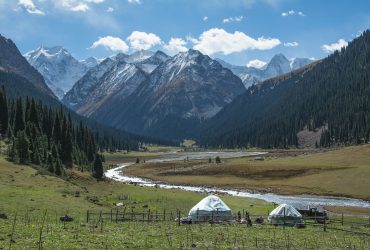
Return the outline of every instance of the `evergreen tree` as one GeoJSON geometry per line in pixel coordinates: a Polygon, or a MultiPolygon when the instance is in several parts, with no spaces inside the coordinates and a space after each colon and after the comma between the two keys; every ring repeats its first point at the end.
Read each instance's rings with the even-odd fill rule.
{"type": "Polygon", "coordinates": [[[95,155],[94,168],[94,177],[98,179],[102,179],[103,175],[103,165],[101,160],[101,156],[98,154],[95,155]]]}
{"type": "Polygon", "coordinates": [[[6,94],[4,87],[3,86],[0,90],[0,134],[6,134],[8,129],[8,106],[6,94]]]}
{"type": "Polygon", "coordinates": [[[14,127],[13,131],[15,135],[16,134],[19,132],[17,131],[21,131],[25,129],[24,115],[23,110],[23,106],[21,98],[18,98],[16,102],[15,119],[14,123],[14,127]]]}
{"type": "Polygon", "coordinates": [[[29,141],[24,131],[18,131],[17,135],[16,144],[16,149],[17,153],[16,154],[18,157],[19,163],[22,164],[26,164],[28,163],[30,158],[29,149],[29,141]]]}
{"type": "Polygon", "coordinates": [[[58,160],[57,159],[55,166],[55,174],[59,176],[63,175],[62,174],[62,165],[60,161],[58,160]]]}
{"type": "Polygon", "coordinates": [[[54,160],[51,154],[48,154],[47,165],[48,171],[54,173],[55,169],[54,171],[54,160]]]}

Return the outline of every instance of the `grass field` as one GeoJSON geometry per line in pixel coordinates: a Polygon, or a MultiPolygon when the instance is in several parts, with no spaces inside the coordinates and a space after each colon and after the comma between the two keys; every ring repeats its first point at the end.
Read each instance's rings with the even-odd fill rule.
{"type": "MultiPolygon", "coordinates": [[[[86,223],[86,210],[109,211],[116,208],[113,203],[121,202],[119,196],[127,196],[128,199],[124,201],[128,207],[140,211],[148,209],[173,211],[179,209],[185,214],[194,205],[206,195],[178,190],[168,190],[149,188],[107,181],[98,182],[90,177],[89,173],[70,171],[65,179],[61,179],[54,176],[46,175],[29,166],[14,165],[0,156],[0,214],[6,214],[9,219],[0,219],[0,249],[182,249],[257,249],[283,249],[292,248],[301,249],[305,248],[318,249],[368,249],[370,242],[367,236],[331,230],[324,234],[321,227],[308,227],[304,229],[273,227],[267,225],[248,228],[242,225],[202,225],[178,226],[176,222],[160,222],[154,223],[132,222],[117,223],[105,222],[98,224],[86,223]],[[59,222],[59,217],[66,214],[71,215],[75,220],[70,223],[59,222]]],[[[243,209],[247,210],[253,215],[266,215],[273,209],[274,205],[259,200],[222,196],[220,197],[236,212],[243,209]]],[[[357,231],[368,233],[368,229],[360,227],[357,231]]],[[[342,229],[351,229],[350,224],[342,227],[342,229]]],[[[366,222],[368,218],[360,220],[366,222]]]]}
{"type": "Polygon", "coordinates": [[[353,197],[370,200],[370,145],[364,145],[323,152],[285,151],[276,151],[264,157],[263,161],[250,157],[234,159],[223,159],[221,164],[210,163],[206,160],[182,161],[176,162],[136,164],[124,169],[126,174],[180,184],[205,185],[213,185],[232,188],[242,188],[286,194],[309,194],[353,197]]]}

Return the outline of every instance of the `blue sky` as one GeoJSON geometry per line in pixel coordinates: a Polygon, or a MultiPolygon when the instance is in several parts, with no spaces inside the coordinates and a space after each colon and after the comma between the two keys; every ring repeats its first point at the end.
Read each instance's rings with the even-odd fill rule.
{"type": "Polygon", "coordinates": [[[101,58],[120,52],[130,53],[139,49],[160,49],[171,54],[191,48],[195,48],[211,56],[220,58],[234,64],[245,65],[249,62],[258,65],[262,62],[252,60],[268,61],[275,53],[284,53],[288,58],[299,57],[321,58],[355,38],[359,33],[370,27],[370,1],[364,0],[248,0],[0,0],[0,33],[14,41],[23,54],[42,45],[47,46],[62,45],[78,59],[94,56],[101,58]]]}

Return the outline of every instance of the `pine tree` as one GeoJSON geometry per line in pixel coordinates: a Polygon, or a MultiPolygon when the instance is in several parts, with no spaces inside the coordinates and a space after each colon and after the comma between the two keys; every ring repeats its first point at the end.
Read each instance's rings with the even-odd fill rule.
{"type": "Polygon", "coordinates": [[[59,176],[63,175],[62,174],[62,165],[60,161],[58,160],[57,159],[55,166],[55,174],[59,176]]]}
{"type": "Polygon", "coordinates": [[[103,175],[103,167],[101,159],[101,156],[98,154],[95,155],[94,168],[94,177],[98,179],[102,179],[103,175]]]}
{"type": "Polygon", "coordinates": [[[55,169],[54,171],[54,160],[51,154],[49,154],[48,157],[47,161],[47,165],[48,171],[54,173],[55,169]]]}
{"type": "Polygon", "coordinates": [[[3,86],[0,90],[0,134],[6,134],[8,129],[8,122],[9,124],[8,117],[8,106],[6,94],[4,87],[3,86]]]}
{"type": "Polygon", "coordinates": [[[16,102],[15,119],[14,124],[14,128],[13,130],[14,134],[17,134],[18,131],[21,131],[25,129],[24,115],[23,110],[23,106],[21,98],[18,98],[16,102]]]}
{"type": "Polygon", "coordinates": [[[20,164],[26,164],[28,163],[30,158],[29,149],[29,141],[24,131],[20,131],[17,133],[16,146],[17,154],[19,161],[20,164]]]}

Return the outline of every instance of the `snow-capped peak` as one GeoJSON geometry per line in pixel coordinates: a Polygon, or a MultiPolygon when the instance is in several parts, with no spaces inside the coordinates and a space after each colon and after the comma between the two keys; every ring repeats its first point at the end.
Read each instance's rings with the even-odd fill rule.
{"type": "Polygon", "coordinates": [[[151,51],[147,50],[141,50],[137,51],[127,57],[126,60],[127,63],[138,63],[145,60],[146,59],[154,55],[155,53],[151,51]]]}
{"type": "Polygon", "coordinates": [[[99,59],[95,57],[90,57],[83,60],[80,60],[80,63],[84,64],[86,67],[91,68],[92,68],[96,66],[104,60],[105,59],[99,59]]]}
{"type": "Polygon", "coordinates": [[[75,59],[67,50],[60,46],[56,46],[50,47],[41,46],[35,50],[28,52],[24,56],[32,66],[38,70],[43,76],[46,82],[52,91],[61,99],[65,93],[72,88],[73,84],[81,78],[93,64],[91,59],[81,62],[75,59]],[[91,65],[86,63],[88,61],[91,65]]]}

